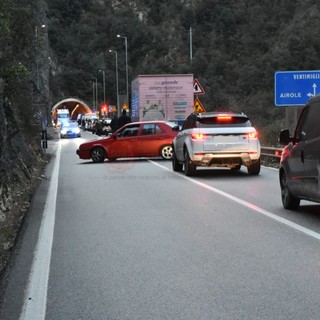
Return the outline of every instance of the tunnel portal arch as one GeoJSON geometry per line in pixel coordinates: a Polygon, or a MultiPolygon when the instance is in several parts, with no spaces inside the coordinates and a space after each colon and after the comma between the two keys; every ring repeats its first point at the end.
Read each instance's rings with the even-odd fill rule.
{"type": "Polygon", "coordinates": [[[62,109],[68,109],[70,114],[70,119],[73,120],[77,120],[78,115],[81,114],[92,113],[91,109],[90,108],[86,103],[79,99],[75,98],[69,98],[61,100],[54,105],[51,110],[52,114],[52,117],[53,121],[56,121],[57,114],[57,110],[62,109]]]}

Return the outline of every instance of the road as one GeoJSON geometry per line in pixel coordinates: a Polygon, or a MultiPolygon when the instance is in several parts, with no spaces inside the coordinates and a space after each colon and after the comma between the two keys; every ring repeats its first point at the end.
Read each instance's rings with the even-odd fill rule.
{"type": "Polygon", "coordinates": [[[320,205],[304,202],[296,213],[282,209],[277,170],[263,167],[259,176],[249,176],[245,168],[238,172],[222,169],[200,170],[194,179],[172,171],[170,162],[159,159],[120,160],[98,164],[78,159],[75,152],[80,142],[97,137],[85,132],[80,139],[49,140],[49,150],[54,156],[46,172],[47,176],[35,196],[12,259],[1,285],[1,300],[0,319],[55,320],[84,319],[89,320],[184,319],[247,319],[319,319],[320,307],[318,300],[320,293],[320,205]]]}

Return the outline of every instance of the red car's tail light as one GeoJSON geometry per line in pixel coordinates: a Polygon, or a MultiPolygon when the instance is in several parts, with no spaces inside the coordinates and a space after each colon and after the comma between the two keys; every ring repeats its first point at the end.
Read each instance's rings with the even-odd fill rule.
{"type": "Polygon", "coordinates": [[[195,140],[204,140],[206,137],[206,135],[202,133],[192,133],[191,136],[192,139],[195,140]]]}
{"type": "Polygon", "coordinates": [[[248,133],[247,135],[249,139],[256,138],[257,138],[257,133],[255,132],[251,132],[253,133],[248,133]]]}

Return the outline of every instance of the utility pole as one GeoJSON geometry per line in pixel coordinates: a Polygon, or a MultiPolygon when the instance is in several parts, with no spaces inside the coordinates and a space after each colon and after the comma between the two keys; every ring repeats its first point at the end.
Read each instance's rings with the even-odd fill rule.
{"type": "Polygon", "coordinates": [[[103,69],[98,71],[101,72],[102,72],[103,78],[103,95],[104,93],[103,102],[105,106],[106,103],[106,98],[105,94],[106,96],[105,89],[105,70],[103,69]]]}
{"type": "Polygon", "coordinates": [[[98,86],[97,77],[95,78],[96,88],[96,110],[98,110],[98,86]]]}
{"type": "Polygon", "coordinates": [[[190,49],[189,47],[190,57],[190,64],[192,64],[192,57],[193,59],[192,52],[192,30],[193,32],[192,27],[190,27],[189,32],[189,41],[190,49]]]}
{"type": "Polygon", "coordinates": [[[117,112],[118,116],[120,116],[120,112],[119,99],[119,93],[118,76],[118,52],[114,50],[111,50],[110,48],[109,52],[114,52],[115,54],[115,58],[116,74],[116,87],[117,103],[117,112]]]}

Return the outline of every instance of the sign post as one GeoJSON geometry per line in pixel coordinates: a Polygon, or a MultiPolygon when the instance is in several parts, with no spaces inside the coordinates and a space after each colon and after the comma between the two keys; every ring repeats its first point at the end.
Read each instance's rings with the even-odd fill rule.
{"type": "Polygon", "coordinates": [[[194,79],[193,86],[195,98],[194,103],[194,112],[203,113],[201,112],[206,112],[205,108],[203,106],[198,98],[198,95],[205,94],[205,92],[204,90],[197,79],[194,79]]]}
{"type": "Polygon", "coordinates": [[[294,106],[305,105],[308,100],[315,95],[320,93],[320,71],[286,71],[282,72],[275,72],[275,106],[294,106]]]}

